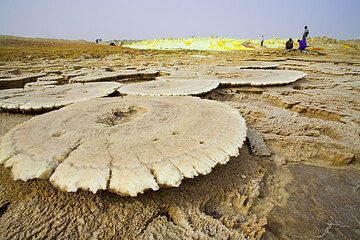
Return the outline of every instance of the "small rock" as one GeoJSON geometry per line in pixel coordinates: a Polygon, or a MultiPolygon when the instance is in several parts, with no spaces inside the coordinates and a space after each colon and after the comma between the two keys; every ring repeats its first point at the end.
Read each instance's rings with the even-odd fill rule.
{"type": "Polygon", "coordinates": [[[271,156],[271,154],[268,149],[261,135],[255,130],[251,128],[248,128],[247,137],[249,141],[250,147],[253,154],[257,156],[271,156]]]}

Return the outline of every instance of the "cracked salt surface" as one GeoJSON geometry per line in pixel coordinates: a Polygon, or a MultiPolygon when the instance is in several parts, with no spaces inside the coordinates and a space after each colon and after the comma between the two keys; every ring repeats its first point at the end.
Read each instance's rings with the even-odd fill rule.
{"type": "Polygon", "coordinates": [[[123,98],[97,99],[71,105],[60,110],[38,116],[18,126],[10,131],[3,137],[1,145],[0,160],[6,167],[11,167],[15,179],[27,180],[35,178],[49,179],[53,185],[66,191],[72,192],[82,189],[94,192],[107,189],[122,195],[134,196],[149,189],[157,190],[161,187],[179,186],[183,178],[191,178],[200,174],[207,174],[211,172],[213,167],[218,164],[224,164],[228,161],[230,156],[237,156],[246,136],[246,127],[245,122],[238,111],[225,104],[213,101],[190,97],[149,97],[127,96],[123,98]]]}

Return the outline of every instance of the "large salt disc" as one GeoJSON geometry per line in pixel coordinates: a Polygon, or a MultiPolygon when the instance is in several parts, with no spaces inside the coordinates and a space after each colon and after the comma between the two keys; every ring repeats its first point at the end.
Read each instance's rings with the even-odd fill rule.
{"type": "Polygon", "coordinates": [[[214,80],[204,80],[198,79],[200,80],[159,80],[147,82],[129,84],[121,86],[118,91],[123,94],[137,95],[144,96],[175,96],[198,95],[203,94],[208,92],[218,87],[220,81],[214,80]]]}
{"type": "Polygon", "coordinates": [[[134,196],[148,189],[156,190],[160,187],[179,186],[183,178],[191,178],[200,174],[208,174],[216,164],[224,164],[228,161],[230,156],[237,156],[246,136],[246,128],[245,121],[240,115],[238,111],[223,103],[191,97],[151,97],[127,96],[123,98],[103,98],[70,105],[59,110],[40,115],[16,127],[4,135],[0,147],[0,162],[7,167],[11,167],[14,179],[28,180],[35,178],[51,179],[52,184],[65,191],[89,190],[95,193],[101,189],[107,189],[122,195],[134,196]]]}
{"type": "Polygon", "coordinates": [[[35,111],[49,111],[55,109],[74,103],[101,97],[107,96],[115,92],[122,84],[114,82],[105,82],[101,83],[87,83],[83,84],[79,83],[73,84],[69,84],[58,86],[51,86],[32,89],[20,90],[0,90],[0,109],[12,111],[20,110],[24,112],[35,111]]]}
{"type": "Polygon", "coordinates": [[[236,77],[228,77],[223,78],[220,76],[217,77],[221,85],[230,86],[241,86],[245,85],[258,86],[264,86],[279,85],[288,84],[296,81],[305,77],[306,77],[306,73],[300,71],[280,70],[260,70],[244,69],[236,72],[236,77]]]}

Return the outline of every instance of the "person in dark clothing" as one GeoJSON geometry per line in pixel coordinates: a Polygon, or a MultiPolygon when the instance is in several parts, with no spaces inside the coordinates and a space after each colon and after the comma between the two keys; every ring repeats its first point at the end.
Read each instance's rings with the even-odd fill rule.
{"type": "Polygon", "coordinates": [[[304,31],[303,35],[302,40],[306,40],[307,36],[308,38],[309,33],[308,26],[306,26],[304,27],[304,31]]]}
{"type": "Polygon", "coordinates": [[[261,39],[261,46],[263,46],[264,40],[264,36],[262,34],[261,39]]]}
{"type": "Polygon", "coordinates": [[[290,39],[286,42],[286,49],[289,50],[293,49],[293,42],[292,38],[288,38],[290,39]]]}

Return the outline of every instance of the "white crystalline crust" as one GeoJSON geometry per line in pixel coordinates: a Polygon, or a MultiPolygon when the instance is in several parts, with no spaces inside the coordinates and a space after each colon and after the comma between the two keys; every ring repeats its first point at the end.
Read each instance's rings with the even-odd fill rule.
{"type": "Polygon", "coordinates": [[[113,72],[107,72],[100,71],[96,72],[90,72],[89,74],[82,76],[78,76],[74,77],[69,80],[70,83],[83,83],[94,82],[111,81],[115,81],[117,76],[117,74],[113,72]]]}
{"type": "Polygon", "coordinates": [[[120,87],[118,91],[123,94],[135,95],[146,96],[175,96],[198,95],[203,94],[208,92],[218,87],[220,82],[216,80],[203,80],[199,79],[197,80],[159,80],[147,82],[130,84],[124,85],[120,87]]]}
{"type": "Polygon", "coordinates": [[[25,90],[37,88],[41,88],[45,86],[45,87],[50,86],[58,85],[58,81],[40,81],[36,82],[32,82],[25,84],[24,88],[25,90]]]}
{"type": "Polygon", "coordinates": [[[87,83],[83,84],[79,83],[73,84],[69,84],[58,86],[51,86],[26,89],[16,89],[0,90],[0,109],[12,111],[16,111],[20,110],[24,112],[37,111],[48,111],[62,107],[73,103],[80,102],[96,98],[107,96],[115,92],[122,84],[114,82],[105,82],[101,83],[87,83]]]}
{"type": "Polygon", "coordinates": [[[227,163],[230,156],[237,156],[246,136],[246,128],[245,121],[240,115],[238,111],[223,103],[192,97],[151,97],[127,96],[123,98],[102,98],[71,105],[58,110],[35,117],[11,130],[3,137],[0,147],[0,163],[11,168],[14,179],[28,180],[35,178],[49,179],[52,184],[63,190],[72,192],[78,189],[90,190],[94,193],[101,189],[107,189],[122,195],[136,196],[148,189],[156,190],[160,187],[179,186],[183,178],[192,178],[197,175],[210,173],[215,165],[227,163]]]}
{"type": "Polygon", "coordinates": [[[218,79],[221,85],[232,86],[243,86],[247,85],[254,86],[264,86],[279,85],[288,84],[296,81],[305,77],[306,77],[306,73],[300,71],[282,70],[262,70],[242,69],[244,70],[239,70],[235,73],[242,75],[234,78],[229,77],[223,78],[219,77],[218,79]]]}
{"type": "Polygon", "coordinates": [[[72,83],[81,83],[96,82],[117,81],[121,81],[125,79],[130,80],[146,80],[155,79],[155,78],[159,73],[159,71],[152,69],[146,69],[144,70],[123,70],[111,72],[107,72],[100,70],[101,71],[97,70],[87,72],[83,72],[83,74],[79,73],[74,73],[66,76],[66,78],[70,78],[69,82],[72,83]],[[80,75],[76,76],[78,75],[76,74],[82,74],[80,75]],[[75,76],[73,77],[70,76],[75,76]]]}
{"type": "Polygon", "coordinates": [[[279,67],[280,64],[276,63],[268,62],[250,61],[246,61],[241,64],[242,65],[234,66],[219,66],[214,68],[214,72],[223,73],[236,72],[241,69],[273,69],[279,67]]]}
{"type": "Polygon", "coordinates": [[[41,82],[46,81],[44,82],[51,81],[55,81],[59,83],[64,81],[64,77],[62,76],[44,76],[46,77],[41,77],[37,79],[37,82],[41,82]]]}

